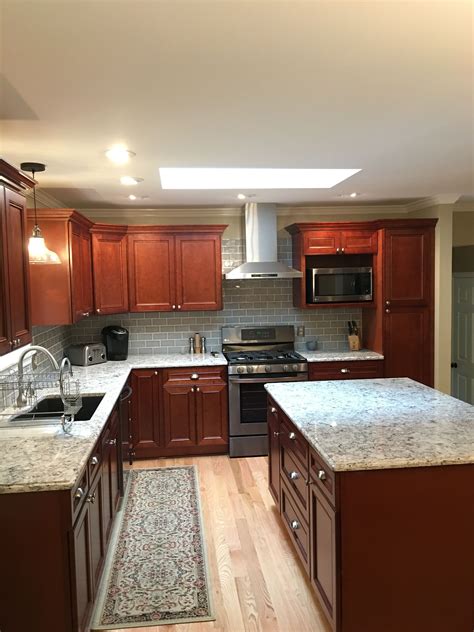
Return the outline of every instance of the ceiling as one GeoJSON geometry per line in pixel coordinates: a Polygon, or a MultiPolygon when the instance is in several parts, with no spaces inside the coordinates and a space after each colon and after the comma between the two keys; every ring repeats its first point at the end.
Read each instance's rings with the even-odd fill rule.
{"type": "Polygon", "coordinates": [[[361,172],[331,189],[244,191],[257,194],[252,200],[294,205],[353,203],[340,195],[361,192],[360,203],[396,202],[434,196],[473,196],[473,64],[472,5],[471,1],[397,2],[243,0],[239,1],[159,0],[102,1],[49,0],[3,0],[1,8],[2,74],[0,108],[0,147],[3,158],[17,165],[24,160],[47,162],[47,171],[37,177],[41,188],[67,205],[82,208],[200,206],[240,206],[236,191],[162,191],[157,167],[213,167],[362,168],[361,172]],[[137,154],[126,167],[116,167],[102,153],[116,143],[123,143],[137,154]],[[134,190],[118,183],[124,174],[145,178],[134,190]],[[126,198],[131,193],[148,198],[132,203],[126,198]]]}

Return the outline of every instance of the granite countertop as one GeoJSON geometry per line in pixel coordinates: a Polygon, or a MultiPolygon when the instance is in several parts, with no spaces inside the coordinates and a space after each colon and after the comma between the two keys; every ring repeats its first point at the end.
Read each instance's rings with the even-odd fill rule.
{"type": "MultiPolygon", "coordinates": [[[[0,426],[0,443],[3,457],[0,461],[0,493],[9,493],[71,489],[87,461],[100,434],[107,421],[132,369],[137,368],[153,368],[215,366],[226,366],[227,362],[224,356],[220,354],[216,357],[209,354],[157,354],[155,355],[130,355],[126,361],[118,362],[113,361],[89,367],[73,367],[74,377],[80,381],[82,394],[106,394],[89,422],[75,422],[70,435],[66,435],[58,425],[51,426],[6,428],[0,426]]],[[[41,390],[40,397],[58,391],[54,391],[41,390]]],[[[3,416],[2,426],[8,425],[8,419],[3,416]]],[[[19,409],[12,409],[11,414],[17,414],[19,409]]]]}
{"type": "Polygon", "coordinates": [[[387,379],[280,383],[266,384],[267,391],[334,471],[348,471],[462,464],[474,463],[474,407],[468,404],[406,378],[387,379]]]}
{"type": "Polygon", "coordinates": [[[384,355],[368,350],[352,351],[312,351],[304,350],[298,352],[310,362],[344,361],[371,360],[384,360],[384,355]]]}

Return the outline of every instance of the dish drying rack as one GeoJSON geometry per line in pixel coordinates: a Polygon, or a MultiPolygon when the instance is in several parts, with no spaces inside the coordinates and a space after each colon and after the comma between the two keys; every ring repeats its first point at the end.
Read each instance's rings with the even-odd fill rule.
{"type": "Polygon", "coordinates": [[[62,427],[65,432],[70,431],[75,416],[82,407],[82,399],[79,379],[74,381],[72,371],[64,372],[63,367],[59,370],[39,373],[25,372],[20,379],[17,374],[0,378],[0,393],[5,401],[10,400],[9,412],[0,411],[0,415],[12,417],[11,407],[15,405],[15,394],[22,392],[26,399],[26,403],[20,407],[17,405],[18,415],[26,414],[38,404],[38,391],[49,389],[59,389],[59,395],[63,405],[63,410],[43,412],[39,411],[34,413],[35,420],[27,425],[40,425],[44,423],[55,423],[51,419],[56,420],[60,418],[62,427]]]}

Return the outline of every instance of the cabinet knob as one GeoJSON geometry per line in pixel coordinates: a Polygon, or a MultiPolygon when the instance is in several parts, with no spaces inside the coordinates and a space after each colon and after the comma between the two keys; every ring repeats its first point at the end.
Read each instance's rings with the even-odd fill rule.
{"type": "Polygon", "coordinates": [[[99,308],[97,308],[96,311],[97,313],[101,313],[101,309],[99,308]]]}
{"type": "Polygon", "coordinates": [[[345,250],[343,246],[341,249],[341,253],[344,253],[345,250]]]}
{"type": "Polygon", "coordinates": [[[296,479],[300,478],[300,474],[296,471],[291,471],[289,474],[289,478],[292,480],[298,480],[296,479]]]}
{"type": "Polygon", "coordinates": [[[192,373],[190,377],[190,379],[194,380],[198,380],[199,378],[199,374],[195,373],[192,373]]]}
{"type": "Polygon", "coordinates": [[[388,300],[385,302],[386,306],[390,306],[390,301],[388,300]]]}
{"type": "Polygon", "coordinates": [[[323,481],[326,480],[327,477],[325,471],[321,469],[320,471],[319,469],[317,475],[319,480],[323,481]]]}
{"type": "Polygon", "coordinates": [[[109,445],[112,446],[116,445],[117,440],[115,439],[110,439],[108,442],[109,445]]]}
{"type": "Polygon", "coordinates": [[[176,309],[176,305],[174,303],[172,306],[173,311],[174,310],[176,309]]]}
{"type": "Polygon", "coordinates": [[[84,495],[84,491],[80,486],[76,491],[74,496],[77,500],[81,499],[84,495]]]}
{"type": "Polygon", "coordinates": [[[158,375],[158,371],[155,370],[154,373],[154,375],[158,375]]]}
{"type": "Polygon", "coordinates": [[[296,434],[294,432],[290,432],[289,435],[288,434],[290,440],[296,440],[296,434]]]}
{"type": "Polygon", "coordinates": [[[339,255],[340,252],[340,250],[339,246],[336,250],[336,251],[339,255]]]}
{"type": "Polygon", "coordinates": [[[96,466],[99,462],[99,460],[97,456],[93,456],[90,462],[92,466],[96,466]]]}
{"type": "Polygon", "coordinates": [[[179,309],[177,310],[181,310],[181,305],[178,304],[177,308],[179,309]]]}
{"type": "Polygon", "coordinates": [[[274,407],[271,407],[270,410],[273,415],[276,415],[277,411],[278,410],[274,407]]]}
{"type": "Polygon", "coordinates": [[[387,313],[390,313],[390,309],[385,309],[386,314],[387,313]]]}
{"type": "Polygon", "coordinates": [[[281,433],[277,431],[273,431],[273,435],[275,438],[279,436],[280,434],[281,433]]]}
{"type": "Polygon", "coordinates": [[[342,374],[346,374],[350,373],[350,369],[346,368],[341,368],[340,371],[342,374]]]}
{"type": "Polygon", "coordinates": [[[9,342],[10,347],[13,347],[15,344],[16,343],[12,340],[10,341],[9,342]]]}
{"type": "Polygon", "coordinates": [[[94,504],[96,496],[96,492],[92,493],[94,494],[89,494],[86,500],[88,502],[94,504]]]}
{"type": "Polygon", "coordinates": [[[83,317],[89,317],[90,313],[88,312],[83,312],[83,317]]]}
{"type": "Polygon", "coordinates": [[[300,525],[298,521],[296,520],[292,520],[290,524],[292,530],[296,530],[299,529],[300,525]]]}

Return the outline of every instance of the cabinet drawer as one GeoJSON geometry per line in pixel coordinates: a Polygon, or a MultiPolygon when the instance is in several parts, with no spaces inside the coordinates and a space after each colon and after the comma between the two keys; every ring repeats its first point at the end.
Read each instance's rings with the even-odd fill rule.
{"type": "Polygon", "coordinates": [[[72,489],[71,494],[71,502],[73,518],[73,523],[86,499],[89,490],[88,479],[88,472],[86,467],[78,480],[75,485],[72,489]]]}
{"type": "Polygon", "coordinates": [[[281,447],[291,452],[299,462],[303,472],[307,475],[308,469],[308,444],[306,440],[290,421],[281,414],[280,439],[281,447]]]}
{"type": "Polygon", "coordinates": [[[197,382],[226,381],[226,372],[225,367],[185,367],[187,368],[168,369],[164,370],[164,380],[171,382],[177,381],[181,382],[186,381],[197,382]]]}
{"type": "Polygon", "coordinates": [[[91,486],[98,472],[100,471],[102,462],[102,456],[101,443],[102,442],[98,441],[95,446],[93,451],[88,460],[88,465],[87,465],[89,477],[89,482],[91,486]]]}
{"type": "Polygon", "coordinates": [[[300,461],[295,458],[293,451],[288,449],[284,445],[281,448],[281,476],[286,479],[288,486],[291,490],[297,503],[299,509],[306,520],[309,520],[309,488],[307,483],[308,479],[308,473],[306,468],[301,467],[300,461]]]}
{"type": "Polygon", "coordinates": [[[303,517],[298,510],[287,488],[285,479],[281,477],[281,514],[284,524],[300,558],[307,573],[309,574],[309,561],[310,545],[309,528],[303,517]]]}
{"type": "Polygon", "coordinates": [[[362,360],[360,361],[345,361],[323,362],[314,362],[309,364],[309,380],[329,380],[352,379],[373,379],[383,377],[383,360],[362,360]]]}
{"type": "Polygon", "coordinates": [[[310,454],[309,458],[310,466],[310,480],[321,490],[334,506],[336,501],[335,494],[335,474],[318,454],[312,449],[310,449],[310,454]]]}

